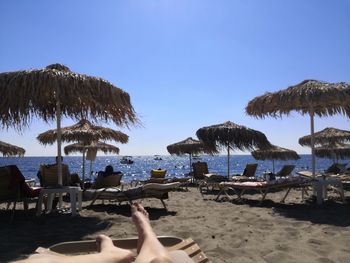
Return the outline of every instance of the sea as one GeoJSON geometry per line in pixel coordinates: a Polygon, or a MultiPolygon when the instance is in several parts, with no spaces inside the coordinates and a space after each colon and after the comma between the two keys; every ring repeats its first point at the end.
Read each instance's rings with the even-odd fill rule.
{"type": "MultiPolygon", "coordinates": [[[[94,180],[97,172],[103,170],[106,165],[112,165],[115,171],[120,171],[124,174],[123,181],[128,182],[136,180],[144,180],[150,177],[150,169],[163,169],[167,170],[167,177],[184,177],[190,170],[189,155],[177,156],[169,155],[159,156],[155,156],[132,156],[133,164],[120,164],[121,156],[97,156],[95,162],[86,161],[85,176],[85,180],[94,180]],[[154,160],[158,157],[162,160],[154,160]],[[90,171],[90,164],[91,166],[91,174],[90,171]]],[[[13,164],[17,165],[23,174],[28,179],[34,179],[38,181],[36,174],[41,164],[51,164],[55,162],[55,157],[0,157],[0,166],[13,164]]],[[[242,173],[247,163],[258,163],[256,176],[262,176],[264,172],[273,172],[273,162],[269,160],[263,161],[257,161],[250,155],[232,155],[230,158],[230,174],[237,174],[242,173]]],[[[207,162],[210,173],[227,175],[227,155],[202,155],[193,160],[193,162],[202,161],[207,162]]],[[[275,169],[276,173],[284,164],[293,164],[296,166],[294,173],[303,170],[311,170],[311,155],[300,155],[301,159],[294,161],[295,160],[285,161],[274,161],[275,169]]],[[[71,173],[78,173],[82,178],[82,157],[78,156],[65,156],[64,163],[68,165],[71,173]]],[[[316,171],[322,172],[330,166],[333,162],[332,160],[316,158],[316,171]]],[[[349,168],[350,159],[341,160],[341,163],[347,163],[349,168]]]]}

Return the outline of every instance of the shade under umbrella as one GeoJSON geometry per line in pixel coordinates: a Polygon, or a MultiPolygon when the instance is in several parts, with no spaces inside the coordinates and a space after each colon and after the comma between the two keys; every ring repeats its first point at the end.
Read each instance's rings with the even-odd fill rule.
{"type": "Polygon", "coordinates": [[[222,148],[227,148],[227,157],[228,171],[227,175],[229,178],[230,170],[230,165],[229,161],[230,155],[230,149],[251,150],[257,147],[262,149],[270,146],[270,144],[266,137],[262,132],[251,129],[241,125],[238,125],[232,122],[228,121],[227,122],[198,129],[196,133],[197,137],[210,147],[218,150],[222,148]]]}
{"type": "MultiPolygon", "coordinates": [[[[314,133],[314,141],[315,145],[332,145],[338,143],[349,141],[350,141],[350,131],[333,128],[326,128],[321,131],[314,133]]],[[[306,135],[308,136],[304,136],[299,139],[299,144],[303,146],[310,146],[311,144],[311,135],[306,135]]]]}
{"type": "Polygon", "coordinates": [[[57,137],[58,173],[58,182],[62,185],[61,150],[61,137],[60,132],[61,115],[77,118],[87,118],[95,120],[111,120],[118,125],[126,125],[137,122],[137,117],[131,104],[129,94],[113,85],[109,82],[100,78],[71,72],[69,68],[60,64],[52,64],[43,69],[28,70],[0,73],[0,127],[13,127],[20,129],[29,124],[30,120],[34,117],[38,117],[42,118],[46,121],[52,120],[56,118],[58,132],[57,137]]]}
{"type": "MultiPolygon", "coordinates": [[[[94,145],[95,147],[102,146],[101,150],[103,150],[102,144],[94,144],[92,143],[101,140],[113,140],[117,142],[123,143],[127,143],[129,136],[119,131],[104,127],[100,126],[94,125],[87,120],[83,119],[76,124],[61,129],[61,137],[62,141],[68,142],[77,141],[81,144],[74,144],[75,148],[80,145],[84,146],[85,145],[91,147],[82,147],[81,151],[83,154],[83,182],[85,178],[85,154],[88,149],[92,149],[94,145]]],[[[57,139],[57,129],[53,129],[40,134],[37,138],[40,143],[47,144],[53,144],[57,139]]],[[[108,149],[107,144],[105,148],[108,149]]],[[[109,148],[113,151],[115,149],[109,148]]],[[[68,147],[68,152],[70,149],[68,147]]]]}
{"type": "Polygon", "coordinates": [[[205,153],[214,153],[216,149],[209,149],[203,142],[196,140],[191,137],[181,141],[167,146],[167,149],[170,154],[182,155],[183,154],[189,154],[190,166],[190,172],[192,169],[192,154],[205,153]]]}
{"type": "Polygon", "coordinates": [[[0,151],[3,155],[4,156],[23,156],[25,153],[25,149],[22,148],[11,144],[0,141],[0,151]]]}
{"type": "MultiPolygon", "coordinates": [[[[86,145],[82,143],[75,143],[64,147],[64,151],[66,155],[70,155],[69,154],[78,152],[83,153],[83,159],[85,153],[90,151],[93,152],[101,151],[105,153],[105,154],[110,153],[111,153],[119,154],[119,148],[113,145],[102,142],[96,141],[88,145],[86,145]]],[[[89,175],[91,176],[92,166],[92,161],[90,158],[90,171],[89,175]]]]}
{"type": "Polygon", "coordinates": [[[274,160],[295,160],[300,159],[300,157],[297,153],[296,151],[280,147],[273,145],[271,145],[271,146],[265,149],[258,149],[254,151],[250,152],[255,159],[260,160],[272,160],[273,162],[273,173],[275,173],[275,169],[274,160]]]}
{"type": "Polygon", "coordinates": [[[313,176],[315,176],[314,136],[314,115],[323,116],[330,116],[336,114],[343,114],[350,117],[350,85],[344,82],[338,83],[330,83],[313,80],[306,80],[296,85],[280,91],[259,96],[249,102],[246,108],[246,112],[250,115],[262,118],[268,116],[278,117],[284,114],[288,114],[294,110],[299,112],[302,114],[310,114],[311,137],[312,169],[313,176]]]}
{"type": "Polygon", "coordinates": [[[335,144],[331,144],[320,146],[315,148],[315,154],[317,157],[326,158],[330,158],[334,160],[334,162],[338,162],[338,159],[345,159],[350,158],[350,144],[338,143],[333,143],[335,144]]]}

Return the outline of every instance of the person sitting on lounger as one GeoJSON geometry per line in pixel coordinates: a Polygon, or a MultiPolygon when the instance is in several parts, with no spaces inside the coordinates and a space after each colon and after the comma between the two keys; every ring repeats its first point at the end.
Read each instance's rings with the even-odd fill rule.
{"type": "Polygon", "coordinates": [[[17,263],[29,263],[52,262],[60,262],[64,263],[73,262],[82,262],[86,263],[95,262],[105,263],[109,262],[118,263],[127,263],[131,262],[140,263],[174,263],[179,262],[186,263],[193,262],[184,251],[178,251],[168,252],[166,248],[160,243],[149,222],[148,213],[140,203],[134,203],[131,207],[132,219],[137,229],[138,233],[137,256],[132,251],[114,246],[113,241],[108,237],[104,235],[99,235],[96,239],[96,241],[99,246],[100,253],[94,254],[71,256],[65,256],[65,257],[49,254],[48,255],[42,254],[36,255],[24,260],[17,261],[17,263]]]}
{"type": "Polygon", "coordinates": [[[123,173],[120,171],[114,172],[113,166],[112,165],[108,165],[105,167],[105,171],[100,171],[98,172],[98,176],[102,176],[105,177],[116,174],[123,173]]]}

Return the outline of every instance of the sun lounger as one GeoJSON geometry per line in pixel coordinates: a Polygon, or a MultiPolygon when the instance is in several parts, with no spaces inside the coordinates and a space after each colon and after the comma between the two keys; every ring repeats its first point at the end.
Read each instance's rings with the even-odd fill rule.
{"type": "MultiPolygon", "coordinates": [[[[164,184],[177,182],[181,183],[179,187],[184,188],[187,190],[188,190],[188,186],[190,182],[191,178],[192,177],[182,177],[176,178],[178,177],[166,178],[166,170],[158,169],[152,169],[150,174],[151,174],[150,178],[146,180],[142,181],[137,181],[139,180],[134,181],[134,185],[137,186],[139,183],[144,184],[153,183],[164,184]]],[[[133,185],[133,182],[130,184],[133,185]]]]}
{"type": "Polygon", "coordinates": [[[25,211],[29,210],[28,209],[28,203],[31,198],[35,198],[39,196],[40,191],[41,187],[31,187],[27,184],[23,175],[16,165],[10,165],[6,166],[0,167],[0,203],[5,202],[7,203],[7,210],[13,201],[13,207],[11,216],[10,221],[13,220],[16,207],[17,202],[23,202],[23,206],[25,211]]]}
{"type": "Polygon", "coordinates": [[[281,170],[276,173],[275,176],[278,177],[285,177],[291,175],[291,174],[295,167],[295,165],[284,165],[281,169],[281,170]]]}
{"type": "Polygon", "coordinates": [[[258,164],[256,163],[250,163],[252,164],[247,163],[245,168],[242,174],[236,174],[232,176],[231,180],[235,182],[253,181],[257,181],[258,179],[255,175],[257,168],[258,164]]]}
{"type": "Polygon", "coordinates": [[[94,189],[106,188],[115,187],[121,186],[121,180],[123,176],[123,173],[113,173],[113,174],[106,176],[99,174],[96,179],[95,183],[93,183],[91,187],[94,189]]]}
{"type": "MultiPolygon", "coordinates": [[[[162,245],[166,247],[169,252],[180,250],[183,250],[193,262],[198,263],[206,263],[210,262],[209,260],[197,244],[191,239],[182,239],[177,237],[167,236],[159,236],[158,239],[162,245]]],[[[78,241],[64,242],[53,245],[47,249],[40,247],[35,251],[39,254],[53,254],[57,256],[80,254],[84,254],[97,252],[96,240],[86,240],[84,241],[78,241]]],[[[114,245],[121,248],[126,249],[136,250],[137,246],[137,238],[124,238],[122,239],[114,239],[113,241],[114,245]]],[[[180,257],[179,262],[183,262],[180,257]]]]}
{"type": "Polygon", "coordinates": [[[162,203],[165,209],[167,209],[164,199],[168,199],[168,192],[176,190],[180,186],[180,182],[173,182],[175,183],[159,184],[155,183],[151,183],[136,187],[128,189],[123,191],[117,188],[105,188],[93,190],[88,189],[85,193],[86,197],[87,196],[92,193],[92,201],[90,206],[94,204],[96,200],[111,200],[115,201],[119,203],[123,202],[127,202],[131,203],[134,200],[142,199],[147,198],[154,198],[159,199],[162,203]]]}
{"type": "Polygon", "coordinates": [[[262,202],[265,200],[266,196],[271,190],[280,189],[286,189],[287,191],[281,200],[282,204],[284,202],[289,193],[291,189],[296,188],[301,188],[309,186],[311,184],[311,180],[300,177],[293,177],[289,178],[278,179],[273,181],[267,182],[266,181],[262,182],[224,182],[219,184],[220,190],[219,194],[217,195],[216,200],[219,200],[220,196],[224,194],[230,199],[232,198],[228,193],[229,190],[233,190],[237,194],[238,198],[236,199],[241,200],[244,193],[248,190],[252,190],[260,192],[262,196],[260,202],[262,202]]]}

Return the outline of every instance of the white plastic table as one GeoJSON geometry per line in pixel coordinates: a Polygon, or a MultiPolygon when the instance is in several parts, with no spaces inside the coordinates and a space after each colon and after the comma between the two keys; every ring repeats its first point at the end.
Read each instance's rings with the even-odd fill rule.
{"type": "Polygon", "coordinates": [[[327,197],[327,186],[329,185],[333,186],[337,188],[343,202],[344,202],[344,194],[343,185],[341,181],[341,180],[334,178],[325,178],[327,179],[321,178],[317,178],[317,181],[315,182],[314,183],[316,189],[317,195],[317,204],[322,204],[324,199],[328,198],[327,197]]]}
{"type": "Polygon", "coordinates": [[[52,209],[52,205],[54,198],[57,194],[68,193],[70,194],[71,210],[73,216],[77,215],[76,214],[76,196],[78,196],[78,209],[81,210],[82,208],[82,191],[80,187],[64,186],[63,187],[57,188],[42,188],[40,193],[39,198],[37,205],[37,208],[36,215],[39,216],[41,215],[42,209],[43,200],[44,196],[48,196],[47,206],[47,210],[49,213],[52,209]]]}

